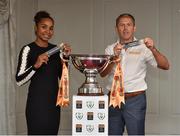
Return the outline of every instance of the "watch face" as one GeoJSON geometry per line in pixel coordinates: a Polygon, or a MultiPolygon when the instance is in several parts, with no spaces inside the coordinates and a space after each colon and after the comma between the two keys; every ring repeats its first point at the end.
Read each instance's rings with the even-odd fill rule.
{"type": "Polygon", "coordinates": [[[82,132],[82,124],[76,124],[76,132],[82,132]]]}
{"type": "Polygon", "coordinates": [[[99,109],[104,109],[105,107],[105,102],[103,101],[99,101],[99,109]]]}
{"type": "Polygon", "coordinates": [[[105,128],[105,125],[103,124],[99,124],[98,128],[99,132],[104,132],[105,128]]]}
{"type": "Polygon", "coordinates": [[[76,103],[76,109],[82,109],[82,101],[81,100],[77,100],[76,103]]]}
{"type": "Polygon", "coordinates": [[[87,120],[93,120],[93,112],[87,112],[87,120]]]}

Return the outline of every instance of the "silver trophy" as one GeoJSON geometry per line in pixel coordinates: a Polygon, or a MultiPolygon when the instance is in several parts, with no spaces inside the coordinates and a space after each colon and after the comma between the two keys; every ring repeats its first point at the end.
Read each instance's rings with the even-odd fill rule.
{"type": "Polygon", "coordinates": [[[78,90],[78,94],[76,95],[93,96],[97,96],[104,95],[103,90],[98,83],[96,77],[96,75],[104,70],[108,64],[112,56],[108,55],[97,55],[79,54],[71,54],[70,56],[73,64],[77,70],[78,69],[81,73],[84,73],[86,78],[85,81],[78,90]]]}

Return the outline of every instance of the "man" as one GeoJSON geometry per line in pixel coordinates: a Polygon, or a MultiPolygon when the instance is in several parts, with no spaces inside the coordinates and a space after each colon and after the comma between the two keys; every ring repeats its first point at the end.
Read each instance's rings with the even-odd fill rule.
{"type": "Polygon", "coordinates": [[[135,19],[131,14],[126,13],[120,15],[116,20],[116,30],[119,37],[119,40],[106,48],[105,51],[106,54],[115,56],[111,62],[107,67],[101,74],[102,77],[108,75],[109,83],[106,88],[111,91],[111,87],[116,66],[117,62],[121,60],[121,67],[122,71],[123,83],[125,102],[120,108],[112,106],[109,107],[109,135],[122,135],[124,131],[124,127],[126,126],[127,132],[130,135],[145,135],[145,127],[146,101],[146,97],[145,92],[147,88],[147,85],[145,81],[147,64],[157,67],[161,69],[167,70],[169,69],[169,65],[168,61],[164,55],[159,52],[156,48],[152,39],[150,38],[146,38],[137,43],[141,45],[127,48],[123,47],[127,43],[132,42],[137,40],[134,36],[135,30],[136,32],[135,19]]]}

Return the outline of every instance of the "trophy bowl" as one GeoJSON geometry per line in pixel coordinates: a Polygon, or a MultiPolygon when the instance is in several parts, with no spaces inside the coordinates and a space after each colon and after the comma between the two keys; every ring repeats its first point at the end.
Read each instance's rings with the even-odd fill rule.
{"type": "Polygon", "coordinates": [[[112,56],[110,55],[102,55],[84,54],[70,54],[71,60],[75,68],[79,70],[81,73],[85,74],[86,79],[85,80],[85,81],[78,90],[78,95],[93,96],[104,95],[103,92],[102,88],[101,88],[96,79],[96,75],[104,70],[108,64],[112,56]]]}

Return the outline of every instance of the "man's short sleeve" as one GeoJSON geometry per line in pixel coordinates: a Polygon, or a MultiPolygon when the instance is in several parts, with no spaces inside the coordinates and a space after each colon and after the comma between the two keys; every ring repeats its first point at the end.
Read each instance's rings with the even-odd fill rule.
{"type": "Polygon", "coordinates": [[[145,53],[145,58],[146,62],[154,67],[157,67],[157,63],[154,56],[150,50],[150,48],[149,50],[146,46],[145,53]]]}

